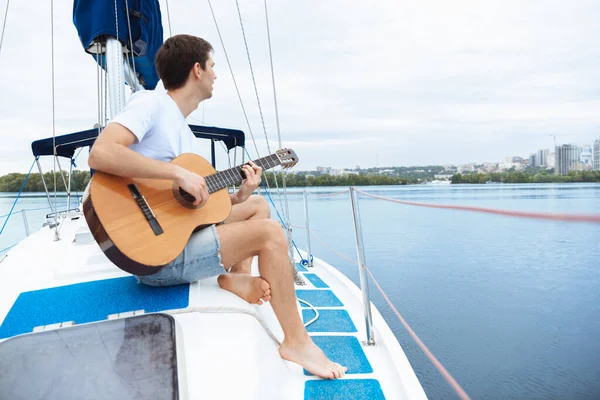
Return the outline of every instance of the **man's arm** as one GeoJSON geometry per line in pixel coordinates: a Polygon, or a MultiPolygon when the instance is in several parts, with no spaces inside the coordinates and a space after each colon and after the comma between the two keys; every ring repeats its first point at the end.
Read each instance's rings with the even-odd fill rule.
{"type": "Polygon", "coordinates": [[[88,163],[91,168],[115,175],[124,177],[177,180],[179,178],[178,171],[181,168],[175,165],[146,157],[128,148],[137,141],[135,135],[128,129],[117,123],[110,123],[98,137],[89,154],[88,163]]]}
{"type": "Polygon", "coordinates": [[[208,192],[204,178],[179,166],[146,157],[128,148],[132,144],[136,142],[136,136],[128,129],[117,123],[110,123],[97,138],[90,152],[88,163],[91,168],[111,174],[125,177],[136,178],[163,179],[175,181],[180,187],[195,197],[194,206],[208,200],[208,192]]]}

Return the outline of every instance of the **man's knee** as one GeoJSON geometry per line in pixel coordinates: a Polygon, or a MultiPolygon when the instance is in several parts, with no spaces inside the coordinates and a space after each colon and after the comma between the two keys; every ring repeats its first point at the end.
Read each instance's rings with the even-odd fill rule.
{"type": "Polygon", "coordinates": [[[277,248],[281,247],[286,248],[287,246],[285,235],[281,226],[276,220],[266,219],[261,222],[263,229],[263,245],[273,248],[277,248]]]}
{"type": "Polygon", "coordinates": [[[265,218],[270,218],[271,214],[271,211],[268,203],[264,198],[264,197],[257,195],[251,197],[256,214],[257,214],[265,218]]]}

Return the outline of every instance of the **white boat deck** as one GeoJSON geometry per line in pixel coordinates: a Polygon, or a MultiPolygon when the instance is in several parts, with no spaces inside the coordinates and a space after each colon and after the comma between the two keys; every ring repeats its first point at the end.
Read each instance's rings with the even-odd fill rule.
{"type": "MultiPolygon", "coordinates": [[[[76,325],[106,320],[111,315],[122,318],[142,309],[144,313],[165,312],[172,315],[175,321],[179,399],[213,398],[218,399],[418,399],[426,397],[421,386],[395,337],[374,306],[372,310],[375,329],[376,346],[363,346],[366,336],[360,290],[348,279],[329,265],[315,258],[315,266],[309,269],[298,266],[308,285],[296,287],[298,297],[312,304],[319,311],[319,318],[307,328],[313,338],[329,357],[349,368],[346,377],[336,381],[326,381],[308,375],[299,365],[281,360],[275,340],[269,335],[269,331],[280,341],[284,337],[270,305],[251,305],[231,293],[219,288],[214,277],[193,284],[166,288],[151,288],[138,284],[136,280],[110,263],[89,234],[84,218],[80,214],[71,216],[62,222],[61,240],[54,241],[54,230],[46,227],[33,234],[14,247],[0,263],[3,278],[0,284],[0,353],[5,340],[17,335],[30,333],[35,329],[56,329],[54,325],[71,321],[76,325]]],[[[312,309],[299,302],[298,309],[306,322],[316,315],[312,309]]],[[[258,274],[256,260],[253,264],[253,273],[258,274]]],[[[2,384],[0,364],[0,390],[2,384]]]]}

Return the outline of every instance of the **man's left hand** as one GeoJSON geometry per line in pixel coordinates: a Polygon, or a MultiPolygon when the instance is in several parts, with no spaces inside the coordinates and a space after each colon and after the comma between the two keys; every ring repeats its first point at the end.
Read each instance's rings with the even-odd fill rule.
{"type": "Polygon", "coordinates": [[[254,191],[259,185],[261,181],[262,172],[262,168],[258,166],[251,161],[249,163],[242,166],[242,169],[245,175],[245,178],[242,183],[239,189],[236,193],[231,196],[232,202],[234,204],[240,203],[245,201],[254,191]]]}

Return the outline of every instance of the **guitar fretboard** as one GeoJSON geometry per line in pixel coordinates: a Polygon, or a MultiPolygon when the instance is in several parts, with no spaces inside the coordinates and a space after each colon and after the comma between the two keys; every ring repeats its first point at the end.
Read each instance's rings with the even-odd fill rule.
{"type": "MultiPolygon", "coordinates": [[[[221,171],[209,176],[205,177],[209,192],[212,193],[227,187],[240,184],[245,179],[242,173],[242,167],[238,166],[225,170],[221,171]]],[[[280,164],[280,161],[276,154],[275,154],[252,161],[264,170],[268,170],[280,164]]]]}

